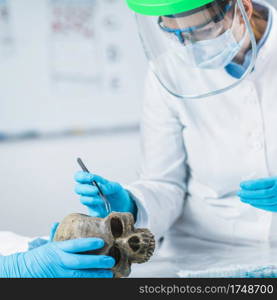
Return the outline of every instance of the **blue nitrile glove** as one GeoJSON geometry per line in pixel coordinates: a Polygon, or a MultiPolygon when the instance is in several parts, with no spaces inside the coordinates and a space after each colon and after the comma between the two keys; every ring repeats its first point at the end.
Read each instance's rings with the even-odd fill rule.
{"type": "Polygon", "coordinates": [[[0,257],[0,278],[60,278],[109,278],[113,277],[113,273],[109,269],[113,267],[116,261],[111,257],[102,255],[80,254],[82,252],[99,249],[104,246],[104,240],[97,238],[82,238],[78,239],[56,242],[50,242],[42,246],[26,252],[18,253],[8,256],[0,257]]]}
{"type": "Polygon", "coordinates": [[[97,175],[80,171],[75,174],[75,179],[78,183],[74,191],[81,196],[80,199],[81,203],[88,207],[89,213],[90,216],[99,217],[104,217],[107,215],[105,209],[104,203],[100,196],[96,187],[91,184],[94,179],[98,184],[99,184],[100,188],[107,199],[110,202],[111,210],[117,212],[129,212],[133,214],[136,220],[137,208],[135,202],[131,198],[128,193],[119,183],[115,182],[109,181],[97,175]]]}
{"type": "Polygon", "coordinates": [[[49,239],[37,238],[28,242],[28,250],[32,250],[32,249],[36,248],[53,241],[54,236],[56,232],[57,228],[59,225],[59,223],[58,222],[54,222],[52,226],[50,232],[49,239]]]}
{"type": "Polygon", "coordinates": [[[241,190],[237,194],[241,199],[241,201],[257,208],[272,212],[277,212],[277,177],[271,177],[269,178],[265,178],[253,180],[245,181],[240,183],[241,190]]]}
{"type": "Polygon", "coordinates": [[[53,223],[50,231],[49,240],[51,242],[53,241],[56,231],[59,225],[59,222],[54,222],[56,223],[53,223]]]}

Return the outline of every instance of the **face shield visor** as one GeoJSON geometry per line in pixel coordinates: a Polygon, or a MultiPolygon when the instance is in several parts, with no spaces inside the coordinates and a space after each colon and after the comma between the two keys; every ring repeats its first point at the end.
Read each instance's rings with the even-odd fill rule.
{"type": "MultiPolygon", "coordinates": [[[[255,37],[246,12],[241,0],[216,0],[196,8],[182,11],[178,8],[178,13],[159,15],[148,15],[136,13],[136,19],[142,44],[152,70],[164,88],[176,97],[187,99],[197,99],[221,93],[238,85],[253,69],[257,53],[255,37]]],[[[189,2],[185,0],[181,3],[189,2]]]]}

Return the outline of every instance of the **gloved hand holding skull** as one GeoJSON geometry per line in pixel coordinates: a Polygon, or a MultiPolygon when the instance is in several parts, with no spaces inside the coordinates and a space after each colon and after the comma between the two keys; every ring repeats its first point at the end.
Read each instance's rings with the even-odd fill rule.
{"type": "Polygon", "coordinates": [[[54,237],[54,241],[61,241],[82,238],[94,237],[103,239],[105,243],[103,248],[88,252],[85,254],[97,254],[111,256],[115,259],[115,266],[111,269],[114,273],[114,277],[127,277],[130,273],[132,263],[143,263],[149,260],[153,253],[155,246],[155,242],[154,237],[148,229],[134,229],[134,217],[129,213],[112,213],[104,219],[75,213],[76,214],[71,214],[64,219],[58,227],[54,237]]]}
{"type": "Polygon", "coordinates": [[[54,236],[54,241],[62,241],[83,238],[100,238],[104,240],[105,244],[103,248],[88,252],[93,255],[97,254],[110,256],[115,259],[115,265],[112,269],[115,277],[126,277],[131,273],[131,263],[143,263],[149,260],[153,253],[155,248],[155,240],[153,234],[147,229],[138,229],[134,228],[134,220],[136,216],[136,206],[126,190],[118,183],[109,181],[97,175],[81,171],[75,174],[75,179],[77,183],[75,190],[77,194],[81,195],[80,202],[88,207],[89,215],[79,214],[71,214],[64,219],[58,227],[54,236]],[[113,212],[105,218],[103,211],[104,204],[96,187],[91,184],[94,179],[97,183],[110,204],[113,212]]]}

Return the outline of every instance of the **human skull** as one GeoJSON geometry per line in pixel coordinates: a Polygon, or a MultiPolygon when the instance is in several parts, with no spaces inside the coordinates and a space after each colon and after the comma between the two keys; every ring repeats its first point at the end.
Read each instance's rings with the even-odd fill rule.
{"type": "Polygon", "coordinates": [[[113,270],[115,278],[124,277],[128,277],[131,271],[131,263],[143,263],[149,260],[153,253],[155,248],[155,242],[153,234],[147,229],[135,229],[133,215],[129,213],[114,213],[114,212],[105,218],[91,217],[87,215],[76,213],[71,214],[64,218],[58,227],[54,237],[54,241],[61,241],[79,238],[96,237],[102,238],[105,242],[104,248],[87,252],[85,253],[107,255],[114,257],[116,263],[112,270],[113,270]]]}

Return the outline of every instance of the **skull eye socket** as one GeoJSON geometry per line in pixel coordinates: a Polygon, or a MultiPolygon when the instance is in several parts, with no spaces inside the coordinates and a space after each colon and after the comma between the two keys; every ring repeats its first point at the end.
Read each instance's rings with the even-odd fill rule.
{"type": "Polygon", "coordinates": [[[120,261],[121,257],[121,253],[119,249],[115,246],[113,246],[109,251],[108,256],[112,256],[115,260],[115,267],[120,261]]]}
{"type": "Polygon", "coordinates": [[[111,219],[111,224],[110,222],[111,230],[112,234],[114,238],[120,238],[118,237],[122,236],[123,232],[123,225],[120,219],[115,217],[111,219]]]}
{"type": "Polygon", "coordinates": [[[138,237],[134,236],[130,238],[128,242],[128,243],[130,247],[133,251],[138,251],[140,248],[140,241],[138,237]]]}

